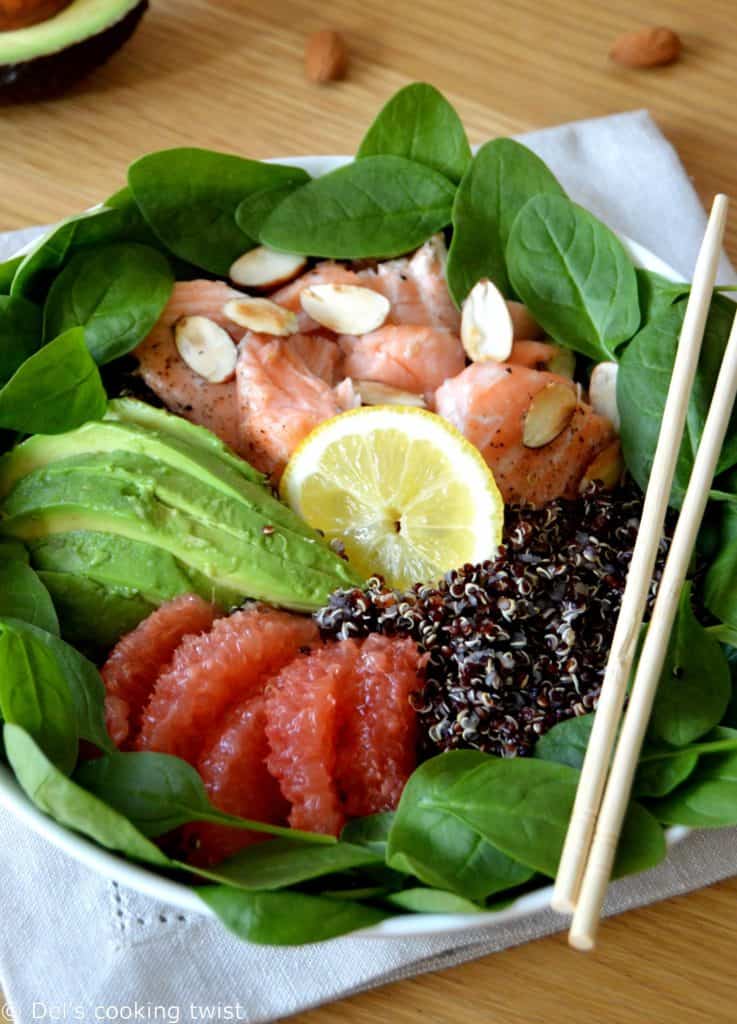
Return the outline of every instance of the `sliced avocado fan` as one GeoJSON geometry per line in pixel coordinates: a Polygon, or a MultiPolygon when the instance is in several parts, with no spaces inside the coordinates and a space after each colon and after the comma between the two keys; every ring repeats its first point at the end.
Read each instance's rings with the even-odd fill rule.
{"type": "Polygon", "coordinates": [[[108,645],[165,600],[192,591],[229,609],[250,598],[309,613],[323,604],[334,589],[356,585],[360,577],[308,526],[276,498],[257,472],[207,431],[130,399],[111,402],[107,418],[61,435],[31,437],[0,458],[0,536],[22,541],[55,600],[64,632],[87,649],[108,645]]]}
{"type": "Polygon", "coordinates": [[[106,61],[132,34],[148,6],[148,0],[73,0],[64,10],[49,19],[30,26],[0,33],[0,98],[19,101],[56,95],[106,61]]]}

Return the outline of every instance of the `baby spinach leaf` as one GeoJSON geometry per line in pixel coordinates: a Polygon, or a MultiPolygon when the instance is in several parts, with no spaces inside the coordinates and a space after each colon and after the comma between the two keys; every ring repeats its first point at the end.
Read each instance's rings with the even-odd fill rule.
{"type": "MultiPolygon", "coordinates": [[[[698,765],[687,781],[661,800],[650,802],[649,807],[659,820],[667,824],[680,824],[695,828],[713,828],[737,825],[737,749],[723,753],[711,753],[700,757],[698,765]]],[[[720,727],[709,736],[718,742],[724,736],[729,742],[737,735],[737,731],[720,727]]]]}
{"type": "Polygon", "coordinates": [[[71,430],[89,420],[103,418],[107,405],[107,399],[98,370],[85,344],[83,328],[74,328],[61,335],[27,359],[0,391],[0,426],[28,433],[56,434],[71,430]]]}
{"type": "Polygon", "coordinates": [[[640,322],[636,275],[625,249],[613,232],[592,215],[563,196],[549,194],[536,196],[527,202],[514,221],[507,246],[506,255],[508,273],[513,288],[545,331],[558,342],[596,360],[613,360],[616,347],[635,333],[640,322]]]}
{"type": "Polygon", "coordinates": [[[521,884],[531,878],[534,871],[502,852],[440,804],[447,787],[464,765],[474,766],[478,761],[477,753],[464,751],[434,758],[415,771],[406,785],[389,832],[387,862],[394,869],[413,875],[432,888],[447,889],[476,902],[482,902],[489,896],[521,884]]]}
{"type": "Polygon", "coordinates": [[[9,616],[29,623],[55,635],[59,636],[59,622],[49,592],[34,571],[26,562],[18,560],[0,561],[0,619],[9,616]]]}
{"type": "Polygon", "coordinates": [[[341,841],[366,847],[381,856],[382,859],[386,857],[387,846],[389,835],[394,819],[394,812],[388,811],[349,820],[341,832],[341,841]]]}
{"type": "Polygon", "coordinates": [[[385,898],[385,902],[402,909],[414,913],[465,914],[481,912],[484,908],[473,902],[457,895],[453,892],[423,887],[416,887],[389,894],[385,898]]]}
{"type": "Polygon", "coordinates": [[[105,725],[104,706],[105,691],[100,674],[95,666],[73,647],[54,634],[31,623],[20,621],[16,618],[5,618],[5,624],[12,624],[14,632],[20,635],[26,645],[44,648],[55,664],[54,677],[62,675],[69,691],[76,718],[76,728],[80,737],[93,743],[102,750],[114,749],[105,725]]]}
{"type": "Polygon", "coordinates": [[[104,201],[103,205],[108,208],[123,211],[128,225],[128,233],[132,239],[142,244],[157,248],[163,248],[161,241],[151,228],[143,216],[129,186],[125,186],[104,201]]]}
{"type": "Polygon", "coordinates": [[[534,756],[539,759],[567,765],[578,770],[582,767],[593,724],[594,714],[587,714],[562,721],[540,737],[535,747],[534,756]]]}
{"type": "Polygon", "coordinates": [[[731,683],[728,663],[719,643],[697,620],[692,609],[691,596],[692,586],[689,581],[682,589],[677,616],[671,635],[664,665],[654,702],[648,731],[652,739],[680,748],[694,741],[721,722],[731,694],[731,683]]]}
{"type": "Polygon", "coordinates": [[[247,892],[220,885],[197,888],[197,893],[230,931],[246,941],[275,945],[297,945],[328,940],[340,935],[377,924],[391,915],[384,911],[355,902],[338,900],[295,892],[247,892]]]}
{"type": "Polygon", "coordinates": [[[11,287],[11,294],[41,301],[55,274],[76,251],[84,246],[116,241],[137,240],[137,222],[128,209],[110,209],[102,207],[70,218],[52,229],[38,241],[31,251],[25,255],[16,272],[11,287]]]}
{"type": "Polygon", "coordinates": [[[310,180],[309,175],[295,168],[295,178],[277,187],[264,189],[249,195],[240,203],[236,211],[236,221],[243,233],[254,239],[260,239],[263,225],[271,214],[284,199],[297,189],[310,180]]]}
{"type": "Polygon", "coordinates": [[[639,303],[641,314],[641,322],[643,326],[669,310],[673,304],[690,293],[690,284],[681,282],[674,282],[653,271],[642,268],[636,268],[639,303]]]}
{"type": "Polygon", "coordinates": [[[96,363],[102,365],[129,352],[147,335],[159,318],[171,295],[174,279],[167,258],[152,248],[135,243],[115,243],[87,248],[75,254],[57,277],[49,292],[44,309],[44,333],[47,338],[53,338],[73,327],[85,327],[85,342],[96,363]]]}
{"type": "Polygon", "coordinates": [[[298,175],[294,168],[244,159],[240,157],[196,148],[178,148],[153,153],[136,160],[129,169],[128,182],[135,199],[146,220],[159,238],[175,255],[220,276],[227,276],[231,264],[244,252],[253,247],[254,241],[242,231],[236,222],[236,209],[247,195],[290,182],[298,175]]]}
{"type": "Polygon", "coordinates": [[[452,212],[453,234],[447,265],[447,281],[452,296],[458,307],[478,280],[489,277],[508,298],[512,293],[507,272],[505,252],[512,225],[521,208],[534,196],[540,194],[564,195],[563,190],[544,162],[525,146],[510,139],[497,139],[486,143],[479,149],[465,173],[456,193],[452,212]]]}
{"type": "Polygon", "coordinates": [[[737,587],[734,583],[737,579],[737,505],[725,503],[722,515],[721,546],[718,554],[707,572],[704,587],[704,599],[708,610],[729,627],[737,629],[737,587]]]}
{"type": "Polygon", "coordinates": [[[383,858],[373,853],[367,848],[341,842],[318,846],[283,838],[276,838],[268,842],[254,844],[234,856],[212,868],[198,869],[199,874],[214,881],[251,891],[275,890],[298,884],[316,878],[376,864],[383,864],[383,858]]]}
{"type": "Polygon", "coordinates": [[[186,762],[168,754],[149,752],[114,753],[85,762],[78,768],[75,778],[86,789],[103,799],[127,818],[146,836],[156,837],[190,821],[206,821],[313,843],[335,845],[334,837],[284,828],[233,816],[217,810],[210,802],[201,778],[194,768],[186,762]]]}
{"type": "Polygon", "coordinates": [[[397,256],[417,247],[450,222],[454,186],[448,179],[428,167],[397,156],[371,156],[357,161],[311,181],[287,197],[268,218],[262,228],[261,241],[276,249],[308,255],[338,258],[360,258],[397,256]]]}
{"type": "Polygon", "coordinates": [[[12,724],[5,724],[3,732],[6,752],[10,764],[20,785],[36,806],[59,823],[94,840],[109,849],[123,853],[133,859],[161,867],[172,867],[172,862],[122,816],[62,774],[47,758],[27,732],[12,724]]]}
{"type": "Polygon", "coordinates": [[[632,791],[636,797],[661,797],[666,795],[687,779],[692,774],[698,762],[698,753],[692,750],[674,751],[673,756],[669,756],[658,759],[639,761],[632,791]]]}
{"type": "Polygon", "coordinates": [[[12,285],[13,279],[18,268],[24,259],[24,255],[18,255],[1,262],[0,263],[0,295],[9,295],[12,285]]]}
{"type": "Polygon", "coordinates": [[[0,621],[0,715],[5,722],[20,726],[29,733],[52,762],[64,773],[70,772],[76,760],[78,745],[78,733],[76,713],[70,689],[61,665],[48,645],[39,640],[37,633],[43,633],[16,619],[6,618],[0,621]]]}
{"type": "Polygon", "coordinates": [[[358,149],[357,159],[380,155],[396,155],[430,167],[454,182],[459,182],[471,160],[471,150],[461,120],[453,107],[433,85],[417,82],[402,88],[387,102],[369,128],[358,149]]]}
{"type": "MultiPolygon", "coordinates": [[[[436,809],[456,818],[520,863],[551,877],[555,875],[576,791],[578,772],[565,765],[534,759],[502,759],[479,753],[465,751],[445,753],[424,763],[414,773],[400,802],[395,827],[402,817],[402,803],[410,787],[410,801],[428,812],[436,809]],[[443,775],[443,786],[432,785],[437,774],[443,775]],[[443,767],[436,763],[447,758],[443,767]]],[[[630,807],[620,841],[615,868],[616,875],[639,871],[657,864],[666,853],[662,832],[654,818],[634,802],[630,807]]]]}
{"type": "MultiPolygon", "coordinates": [[[[644,489],[647,485],[673,368],[677,346],[685,312],[685,303],[679,301],[667,312],[643,327],[628,345],[621,358],[617,384],[617,402],[621,417],[621,439],[626,464],[638,484],[644,489]]],[[[700,440],[724,349],[730,330],[733,304],[718,295],[712,302],[706,326],[699,366],[689,404],[687,428],[680,451],[671,496],[671,504],[678,507],[683,498],[693,464],[694,454],[700,440]]],[[[717,469],[717,474],[725,471],[737,461],[737,411],[732,417],[717,469]]]]}
{"type": "Polygon", "coordinates": [[[0,296],[0,386],[8,381],[25,360],[40,347],[42,340],[42,322],[41,313],[38,307],[22,298],[10,296],[0,296]]]}

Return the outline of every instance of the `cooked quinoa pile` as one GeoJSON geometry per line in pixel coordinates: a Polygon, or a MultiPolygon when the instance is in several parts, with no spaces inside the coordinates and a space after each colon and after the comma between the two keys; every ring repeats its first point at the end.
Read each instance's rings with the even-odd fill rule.
{"type": "MultiPolygon", "coordinates": [[[[558,500],[538,509],[510,505],[506,511],[503,547],[495,560],[452,571],[436,586],[418,584],[405,594],[389,590],[378,576],[370,579],[365,589],[338,590],[315,617],[324,636],[346,638],[378,633],[413,637],[424,654],[425,688],[415,700],[425,757],[450,749],[476,749],[502,756],[530,756],[538,737],[562,720],[588,713],[596,707],[642,509],[642,493],[632,484],[610,493],[594,489],[576,501],[558,500]]],[[[649,602],[651,608],[669,542],[670,526],[661,542],[649,602]]]]}

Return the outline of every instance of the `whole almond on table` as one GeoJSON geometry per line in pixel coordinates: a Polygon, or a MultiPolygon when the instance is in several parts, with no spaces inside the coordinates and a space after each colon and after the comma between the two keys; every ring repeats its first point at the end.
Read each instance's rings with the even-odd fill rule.
{"type": "Polygon", "coordinates": [[[341,35],[333,30],[321,30],[309,36],[306,43],[305,54],[305,71],[307,78],[314,82],[324,83],[341,79],[346,72],[348,59],[347,48],[341,35]]]}
{"type": "Polygon", "coordinates": [[[610,58],[621,65],[632,68],[645,68],[669,64],[679,57],[681,50],[681,39],[672,29],[664,27],[645,27],[641,29],[623,34],[616,39],[610,51],[610,58]]]}

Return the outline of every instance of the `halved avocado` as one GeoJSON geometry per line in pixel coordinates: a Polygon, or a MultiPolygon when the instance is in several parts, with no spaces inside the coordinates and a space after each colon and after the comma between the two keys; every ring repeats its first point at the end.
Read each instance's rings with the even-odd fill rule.
{"type": "Polygon", "coordinates": [[[148,6],[148,0],[74,0],[59,13],[39,23],[9,31],[0,31],[0,99],[18,101],[46,98],[57,95],[109,59],[130,37],[148,6]]]}

